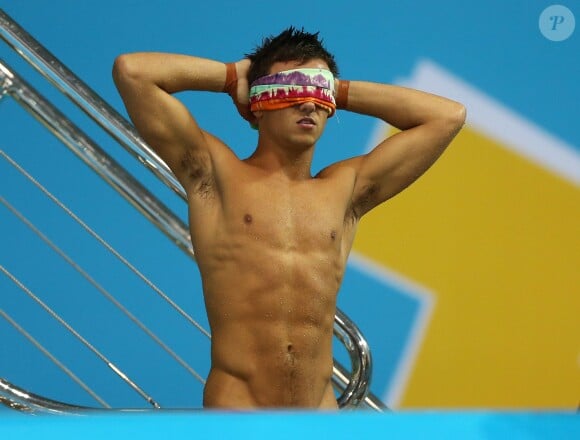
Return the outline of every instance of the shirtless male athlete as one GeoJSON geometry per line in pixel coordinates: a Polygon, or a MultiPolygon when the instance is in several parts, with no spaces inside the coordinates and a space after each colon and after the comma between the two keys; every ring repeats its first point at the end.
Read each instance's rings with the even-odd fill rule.
{"type": "Polygon", "coordinates": [[[239,408],[291,407],[337,409],[337,403],[331,386],[333,321],[337,295],[358,222],[365,213],[403,190],[431,166],[465,123],[465,108],[457,102],[411,89],[376,83],[333,79],[338,73],[333,56],[326,51],[316,35],[290,28],[275,37],[266,38],[256,51],[238,62],[229,64],[191,56],[157,53],[121,54],[114,63],[113,76],[128,112],[140,135],[167,163],[187,193],[191,236],[202,278],[205,302],[212,334],[211,368],[204,391],[205,408],[239,408]],[[402,130],[379,144],[370,153],[334,163],[312,177],[311,164],[315,145],[336,107],[379,118],[402,130]],[[242,160],[218,138],[200,128],[185,106],[171,94],[184,91],[228,91],[241,115],[258,127],[257,147],[251,156],[242,160]]]}

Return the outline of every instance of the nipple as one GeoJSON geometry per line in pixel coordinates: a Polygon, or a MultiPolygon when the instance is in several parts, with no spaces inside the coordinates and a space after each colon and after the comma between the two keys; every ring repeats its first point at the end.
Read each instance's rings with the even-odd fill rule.
{"type": "Polygon", "coordinates": [[[252,223],[253,218],[252,217],[250,214],[245,214],[244,219],[244,221],[247,225],[248,224],[252,223]]]}

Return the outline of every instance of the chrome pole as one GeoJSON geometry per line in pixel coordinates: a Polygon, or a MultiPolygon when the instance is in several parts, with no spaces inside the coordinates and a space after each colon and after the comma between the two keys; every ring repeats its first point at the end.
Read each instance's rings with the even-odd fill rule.
{"type": "Polygon", "coordinates": [[[51,104],[30,85],[16,74],[7,64],[0,59],[0,83],[5,91],[46,127],[74,153],[104,180],[133,205],[149,220],[169,237],[171,241],[192,257],[193,249],[190,241],[188,228],[181,220],[110,156],[51,104]]]}
{"type": "Polygon", "coordinates": [[[108,133],[134,157],[149,169],[164,183],[185,200],[186,196],[183,189],[169,168],[138,134],[134,127],[49,51],[36,40],[0,8],[0,37],[29,63],[34,68],[47,79],[108,133]]]}

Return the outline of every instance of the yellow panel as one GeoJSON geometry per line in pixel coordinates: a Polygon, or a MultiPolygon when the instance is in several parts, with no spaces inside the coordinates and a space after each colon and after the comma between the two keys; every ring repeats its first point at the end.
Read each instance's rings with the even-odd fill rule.
{"type": "Polygon", "coordinates": [[[401,402],[406,407],[577,408],[580,394],[580,237],[578,225],[580,217],[580,191],[571,183],[532,163],[471,129],[467,126],[432,169],[410,188],[366,216],[362,221],[354,249],[380,263],[430,288],[436,295],[434,312],[401,402]]]}

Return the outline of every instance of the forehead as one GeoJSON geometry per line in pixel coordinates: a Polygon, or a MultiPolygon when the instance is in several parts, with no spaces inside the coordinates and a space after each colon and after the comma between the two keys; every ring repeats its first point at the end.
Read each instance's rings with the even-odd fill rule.
{"type": "Polygon", "coordinates": [[[313,59],[303,63],[301,63],[298,61],[292,61],[276,62],[272,65],[270,69],[269,74],[271,74],[287,70],[299,68],[314,68],[329,69],[327,63],[320,59],[313,59]]]}

